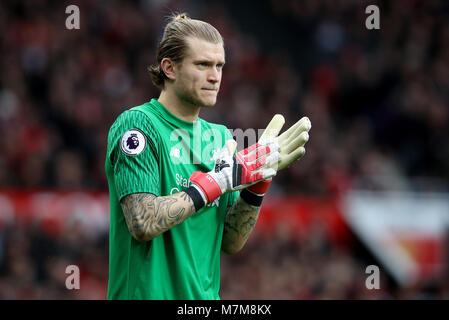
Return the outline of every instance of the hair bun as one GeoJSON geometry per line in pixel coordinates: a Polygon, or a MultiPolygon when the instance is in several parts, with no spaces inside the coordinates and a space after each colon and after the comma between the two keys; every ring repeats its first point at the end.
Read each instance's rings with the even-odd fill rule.
{"type": "Polygon", "coordinates": [[[182,14],[178,14],[175,18],[175,20],[182,19],[187,19],[189,18],[186,13],[180,13],[182,14]]]}

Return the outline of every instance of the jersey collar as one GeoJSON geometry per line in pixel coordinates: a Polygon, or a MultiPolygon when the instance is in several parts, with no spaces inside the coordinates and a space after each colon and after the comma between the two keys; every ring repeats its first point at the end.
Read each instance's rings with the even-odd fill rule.
{"type": "Polygon", "coordinates": [[[162,104],[156,99],[152,98],[150,102],[160,113],[165,119],[177,126],[186,129],[194,127],[200,124],[199,123],[200,118],[193,122],[186,121],[181,119],[177,117],[172,113],[162,104]]]}

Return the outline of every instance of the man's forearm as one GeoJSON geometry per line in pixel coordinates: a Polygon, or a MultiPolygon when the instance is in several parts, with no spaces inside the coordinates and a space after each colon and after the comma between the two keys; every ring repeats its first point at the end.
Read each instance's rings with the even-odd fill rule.
{"type": "Polygon", "coordinates": [[[228,254],[232,254],[238,252],[243,247],[250,235],[256,223],[260,210],[260,206],[254,206],[247,203],[240,197],[239,197],[235,204],[228,209],[225,220],[223,237],[222,246],[222,250],[228,254]]]}
{"type": "Polygon", "coordinates": [[[195,207],[191,197],[186,192],[181,192],[168,196],[162,196],[158,197],[153,194],[147,193],[141,193],[131,194],[125,197],[121,200],[121,204],[128,228],[131,234],[139,241],[148,241],[177,225],[181,223],[195,213],[195,207]]]}

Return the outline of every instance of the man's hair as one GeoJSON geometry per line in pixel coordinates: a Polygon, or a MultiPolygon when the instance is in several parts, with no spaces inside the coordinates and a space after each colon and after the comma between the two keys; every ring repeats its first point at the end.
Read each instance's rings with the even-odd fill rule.
{"type": "Polygon", "coordinates": [[[186,13],[177,14],[173,14],[169,22],[165,27],[162,39],[157,50],[157,63],[147,68],[151,75],[153,84],[159,88],[164,89],[165,80],[168,79],[161,67],[161,62],[163,58],[168,58],[177,63],[182,61],[186,54],[188,47],[186,39],[190,37],[202,39],[215,44],[224,44],[223,39],[217,29],[208,23],[203,21],[189,18],[186,13]]]}

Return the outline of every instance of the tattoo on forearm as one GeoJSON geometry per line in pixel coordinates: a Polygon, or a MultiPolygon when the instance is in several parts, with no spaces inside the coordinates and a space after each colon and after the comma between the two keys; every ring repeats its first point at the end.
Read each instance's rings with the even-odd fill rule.
{"type": "Polygon", "coordinates": [[[243,199],[239,198],[234,205],[228,209],[226,216],[224,227],[223,240],[222,247],[225,252],[233,253],[241,249],[249,237],[256,223],[259,214],[260,208],[246,203],[243,199]]]}
{"type": "Polygon", "coordinates": [[[180,192],[173,195],[157,197],[153,194],[145,193],[130,194],[121,200],[121,204],[128,228],[132,235],[139,241],[148,241],[182,222],[195,213],[194,204],[190,197],[184,192],[180,192]]]}

